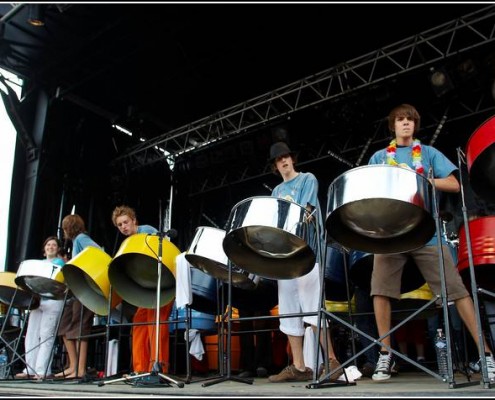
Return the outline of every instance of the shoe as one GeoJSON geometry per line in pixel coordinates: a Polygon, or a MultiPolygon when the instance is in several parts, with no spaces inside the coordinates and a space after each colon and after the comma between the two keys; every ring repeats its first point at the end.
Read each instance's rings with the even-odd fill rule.
{"type": "Polygon", "coordinates": [[[283,369],[280,373],[276,375],[272,375],[268,377],[268,381],[273,383],[282,382],[288,382],[305,381],[312,380],[313,376],[313,372],[310,368],[306,367],[304,371],[299,371],[294,365],[290,365],[283,369]]]}
{"type": "Polygon", "coordinates": [[[258,377],[262,378],[266,378],[268,376],[268,372],[266,368],[264,367],[259,367],[256,369],[256,373],[258,377]]]}
{"type": "Polygon", "coordinates": [[[390,371],[391,375],[398,375],[399,373],[400,368],[399,367],[395,360],[392,360],[392,364],[390,368],[390,371]]]}
{"type": "MultiPolygon", "coordinates": [[[[333,381],[338,380],[338,379],[343,373],[343,372],[342,368],[339,368],[341,365],[338,360],[334,359],[330,359],[329,361],[329,365],[330,371],[333,371],[329,377],[328,378],[328,379],[333,381]]],[[[321,364],[318,371],[319,381],[323,380],[327,374],[325,368],[325,364],[321,364]]]]}
{"type": "Polygon", "coordinates": [[[249,378],[254,376],[254,375],[253,371],[247,370],[245,370],[238,374],[238,377],[241,378],[249,378]]]}
{"type": "Polygon", "coordinates": [[[375,366],[370,362],[365,362],[362,366],[360,371],[364,377],[371,378],[374,373],[375,366]]]}
{"type": "Polygon", "coordinates": [[[15,378],[20,379],[27,379],[32,377],[32,375],[28,375],[27,373],[22,372],[15,374],[15,378]]]}
{"type": "Polygon", "coordinates": [[[495,381],[495,361],[492,354],[488,353],[485,353],[486,365],[487,367],[488,377],[491,382],[495,381]]]}
{"type": "Polygon", "coordinates": [[[392,356],[389,352],[381,351],[379,353],[379,358],[373,375],[372,376],[373,381],[380,381],[390,379],[391,375],[392,356]]]}

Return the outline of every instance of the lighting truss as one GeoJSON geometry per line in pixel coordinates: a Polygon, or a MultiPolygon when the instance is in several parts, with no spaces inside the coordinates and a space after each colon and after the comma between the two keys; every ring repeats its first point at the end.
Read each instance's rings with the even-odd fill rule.
{"type": "Polygon", "coordinates": [[[157,161],[156,154],[152,149],[159,147],[165,150],[170,158],[175,159],[186,153],[230,137],[242,135],[297,112],[319,104],[428,66],[476,48],[494,43],[495,37],[495,6],[492,5],[454,20],[343,63],[239,104],[165,133],[133,147],[116,159],[116,162],[127,159],[146,164],[157,161]],[[192,140],[200,144],[200,146],[191,145],[192,140]]]}

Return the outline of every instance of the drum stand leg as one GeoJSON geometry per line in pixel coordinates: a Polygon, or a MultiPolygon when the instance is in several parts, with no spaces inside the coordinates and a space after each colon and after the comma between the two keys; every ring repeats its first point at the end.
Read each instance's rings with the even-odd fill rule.
{"type": "MultiPolygon", "coordinates": [[[[462,205],[463,219],[465,230],[470,276],[471,288],[478,331],[478,337],[481,365],[482,378],[483,382],[482,383],[484,388],[491,388],[491,383],[488,374],[486,360],[484,356],[485,352],[484,340],[484,335],[482,329],[478,295],[478,291],[475,274],[473,257],[471,239],[470,241],[469,220],[467,214],[466,204],[465,202],[463,181],[462,176],[462,162],[464,154],[462,152],[460,148],[457,149],[458,155],[458,161],[460,178],[460,182],[462,205]]],[[[488,294],[493,296],[495,294],[487,292],[488,294]]],[[[447,337],[447,343],[449,346],[448,335],[447,337]]],[[[449,375],[450,373],[450,366],[449,364],[449,375]]]]}
{"type": "MultiPolygon", "coordinates": [[[[228,304],[227,337],[227,368],[226,375],[217,379],[207,382],[203,383],[202,386],[205,387],[213,385],[219,383],[227,381],[234,381],[242,383],[250,384],[254,383],[252,379],[248,379],[236,377],[232,376],[231,371],[231,334],[232,312],[232,264],[229,259],[228,266],[229,264],[228,283],[228,304]]],[[[220,348],[220,339],[223,344],[223,336],[219,339],[219,350],[220,348]]]]}
{"type": "Polygon", "coordinates": [[[184,388],[184,383],[173,379],[162,372],[162,368],[159,359],[160,310],[161,282],[162,256],[162,248],[163,238],[166,234],[159,231],[158,258],[158,262],[157,266],[158,270],[158,277],[156,295],[156,307],[155,330],[155,363],[154,363],[151,371],[129,377],[120,378],[108,381],[103,381],[99,382],[98,386],[102,386],[113,383],[123,381],[127,382],[141,378],[148,377],[152,378],[149,385],[160,383],[160,378],[166,381],[169,387],[171,382],[180,388],[184,388]]]}
{"type": "Polygon", "coordinates": [[[318,344],[315,348],[315,364],[313,370],[313,377],[314,381],[306,386],[306,388],[311,389],[346,386],[352,386],[357,384],[354,381],[350,382],[345,371],[344,366],[351,362],[355,357],[353,357],[340,365],[344,373],[345,381],[329,381],[328,379],[334,371],[329,370],[327,336],[327,316],[334,318],[342,323],[352,329],[358,329],[330,313],[326,310],[325,303],[325,280],[324,278],[326,254],[323,254],[320,241],[319,225],[317,222],[316,227],[317,249],[319,264],[320,288],[320,309],[317,316],[316,342],[318,344]],[[324,339],[324,349],[323,353],[325,369],[327,373],[320,382],[318,375],[319,365],[318,355],[321,344],[321,339],[322,335],[324,339]],[[322,320],[324,317],[323,329],[322,328],[322,320]],[[320,333],[323,330],[323,334],[320,333]]]}
{"type": "MultiPolygon", "coordinates": [[[[14,340],[15,344],[13,347],[11,344],[13,342],[8,342],[4,337],[5,329],[12,307],[13,303],[18,291],[17,287],[13,295],[6,314],[6,317],[2,325],[0,333],[0,340],[4,343],[5,347],[9,349],[12,353],[12,358],[7,365],[8,371],[6,375],[11,375],[13,378],[14,376],[12,368],[10,368],[17,359],[22,360],[26,364],[25,356],[24,358],[22,353],[21,355],[18,351],[20,343],[20,339],[24,332],[26,325],[26,321],[21,321],[22,315],[19,315],[19,319],[22,326],[18,338],[14,340]]],[[[28,308],[29,310],[33,304],[34,297],[32,294],[28,308]]]]}

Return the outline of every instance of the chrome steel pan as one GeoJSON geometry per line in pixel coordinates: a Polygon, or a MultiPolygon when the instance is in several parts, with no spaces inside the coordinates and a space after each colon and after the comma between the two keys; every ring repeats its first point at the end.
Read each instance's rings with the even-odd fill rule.
{"type": "MultiPolygon", "coordinates": [[[[228,259],[222,246],[226,233],[223,229],[201,226],[196,229],[195,236],[189,247],[185,257],[190,264],[215,278],[225,282],[229,282],[229,270],[228,259]]],[[[233,286],[244,289],[250,290],[255,288],[259,280],[255,275],[243,270],[235,265],[231,265],[231,281],[233,286]]]]}
{"type": "Polygon", "coordinates": [[[421,247],[429,241],[435,232],[435,224],[431,212],[432,187],[429,181],[423,176],[410,169],[387,165],[369,165],[352,169],[337,177],[331,184],[328,191],[328,198],[326,228],[329,237],[345,247],[371,253],[384,254],[410,251],[421,247]]]}
{"type": "Polygon", "coordinates": [[[317,260],[311,244],[315,243],[316,235],[316,225],[313,219],[308,219],[308,214],[305,208],[293,202],[269,196],[247,198],[235,205],[231,212],[227,226],[227,233],[223,242],[223,247],[228,257],[238,266],[259,276],[270,279],[290,279],[304,275],[310,272],[317,260]]]}
{"type": "Polygon", "coordinates": [[[61,271],[62,267],[58,265],[54,264],[47,260],[30,259],[22,262],[19,266],[15,280],[16,284],[29,292],[37,294],[46,298],[55,299],[63,299],[68,289],[61,271]]]}

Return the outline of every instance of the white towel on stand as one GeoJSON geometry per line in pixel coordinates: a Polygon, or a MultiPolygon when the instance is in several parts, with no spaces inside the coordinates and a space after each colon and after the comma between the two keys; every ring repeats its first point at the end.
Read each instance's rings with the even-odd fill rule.
{"type": "Polygon", "coordinates": [[[191,270],[190,272],[191,265],[185,257],[185,251],[176,257],[176,306],[178,309],[191,304],[193,300],[192,298],[191,279],[191,270]]]}
{"type": "MultiPolygon", "coordinates": [[[[318,344],[315,338],[316,336],[312,328],[308,326],[305,331],[303,346],[303,354],[305,366],[314,370],[316,361],[315,358],[315,349],[318,344]]],[[[319,364],[323,363],[324,361],[320,347],[318,355],[318,360],[319,364]]]]}
{"type": "Polygon", "coordinates": [[[201,361],[203,359],[203,355],[205,352],[204,348],[199,331],[196,329],[189,329],[189,338],[186,337],[187,331],[185,332],[184,333],[185,340],[189,340],[190,344],[190,346],[189,353],[194,356],[197,360],[201,361]]]}
{"type": "Polygon", "coordinates": [[[119,349],[118,344],[119,343],[117,339],[113,339],[108,342],[107,370],[106,373],[107,378],[109,376],[115,375],[117,373],[118,361],[118,353],[119,349]]]}

